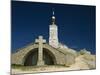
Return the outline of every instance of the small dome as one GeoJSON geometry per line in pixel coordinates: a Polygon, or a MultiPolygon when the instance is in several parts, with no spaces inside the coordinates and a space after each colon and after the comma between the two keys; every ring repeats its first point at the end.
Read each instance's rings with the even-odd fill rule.
{"type": "Polygon", "coordinates": [[[53,19],[55,19],[55,16],[52,16],[53,19]]]}

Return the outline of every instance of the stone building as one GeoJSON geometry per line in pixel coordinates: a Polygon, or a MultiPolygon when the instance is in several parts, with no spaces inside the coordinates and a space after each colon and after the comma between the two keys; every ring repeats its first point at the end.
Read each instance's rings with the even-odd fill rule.
{"type": "Polygon", "coordinates": [[[60,44],[58,38],[58,28],[56,24],[55,23],[55,19],[56,19],[54,15],[54,11],[53,10],[52,23],[49,27],[50,31],[49,29],[49,44],[47,43],[45,39],[43,39],[43,36],[39,36],[38,39],[35,39],[35,42],[27,45],[27,46],[21,48],[16,51],[18,52],[12,53],[12,59],[11,63],[14,64],[18,65],[31,66],[36,66],[37,64],[37,66],[52,65],[62,65],[69,66],[74,63],[75,63],[75,59],[77,55],[76,51],[72,49],[71,49],[64,45],[64,48],[63,45],[60,44]]]}

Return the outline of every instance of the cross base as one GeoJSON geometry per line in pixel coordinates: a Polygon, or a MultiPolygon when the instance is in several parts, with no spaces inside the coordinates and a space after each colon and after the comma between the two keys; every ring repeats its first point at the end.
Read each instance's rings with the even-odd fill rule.
{"type": "Polygon", "coordinates": [[[37,62],[37,66],[43,66],[45,64],[43,60],[37,62]]]}

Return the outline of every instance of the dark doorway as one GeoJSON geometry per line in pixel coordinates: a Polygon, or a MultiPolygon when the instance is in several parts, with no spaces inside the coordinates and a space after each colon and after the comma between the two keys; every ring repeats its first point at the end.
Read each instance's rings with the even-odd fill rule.
{"type": "MultiPolygon", "coordinates": [[[[38,49],[36,49],[38,48],[34,49],[27,54],[25,58],[24,66],[33,66],[37,65],[38,55],[38,49]]],[[[43,59],[45,63],[45,65],[54,65],[55,63],[55,58],[53,54],[47,49],[43,48],[43,59]]]]}
{"type": "Polygon", "coordinates": [[[53,55],[49,50],[45,49],[43,49],[43,58],[44,60],[46,65],[54,65],[54,60],[53,55]]]}
{"type": "Polygon", "coordinates": [[[25,61],[24,66],[33,66],[37,64],[38,56],[38,49],[35,49],[31,51],[27,54],[25,61]]]}

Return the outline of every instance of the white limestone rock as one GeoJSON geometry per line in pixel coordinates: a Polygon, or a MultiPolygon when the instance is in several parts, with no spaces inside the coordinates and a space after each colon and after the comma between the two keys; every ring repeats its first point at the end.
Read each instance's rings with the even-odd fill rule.
{"type": "Polygon", "coordinates": [[[72,64],[70,68],[77,70],[88,69],[95,69],[96,67],[95,55],[90,54],[92,55],[86,54],[84,55],[78,55],[80,56],[76,57],[75,62],[75,64],[72,64]]]}
{"type": "Polygon", "coordinates": [[[68,49],[68,46],[65,45],[61,43],[59,43],[59,48],[62,49],[68,49]]]}
{"type": "Polygon", "coordinates": [[[79,51],[79,53],[80,55],[89,54],[90,56],[91,52],[85,49],[83,49],[79,51]]]}
{"type": "Polygon", "coordinates": [[[59,44],[59,49],[60,49],[64,52],[70,53],[75,56],[77,56],[77,51],[73,49],[70,48],[64,44],[60,43],[59,44]]]}

